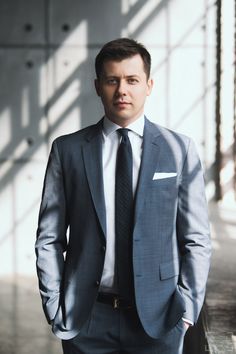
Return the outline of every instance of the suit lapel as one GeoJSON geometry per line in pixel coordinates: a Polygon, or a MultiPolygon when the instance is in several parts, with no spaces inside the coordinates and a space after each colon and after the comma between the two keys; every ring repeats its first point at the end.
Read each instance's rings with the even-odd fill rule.
{"type": "MultiPolygon", "coordinates": [[[[94,128],[87,137],[87,141],[83,148],[83,155],[85,168],[92,197],[95,208],[104,236],[106,236],[106,215],[104,194],[102,157],[102,119],[94,128]]],[[[152,181],[153,175],[157,168],[160,148],[157,142],[157,138],[160,134],[160,132],[156,125],[155,125],[145,118],[145,124],[143,142],[143,148],[142,157],[135,201],[135,222],[137,221],[142,208],[146,193],[147,190],[152,181]]]]}
{"type": "Polygon", "coordinates": [[[149,120],[145,119],[145,123],[143,141],[143,148],[142,157],[139,176],[137,188],[136,192],[135,205],[135,215],[134,224],[137,221],[142,208],[145,197],[147,190],[152,182],[153,175],[157,168],[160,150],[158,143],[157,144],[158,139],[157,138],[160,134],[160,132],[156,125],[150,122],[149,120]]]}
{"type": "Polygon", "coordinates": [[[104,188],[103,182],[102,153],[102,119],[98,124],[94,126],[94,130],[89,134],[87,138],[87,143],[83,147],[83,155],[86,173],[87,175],[89,186],[91,192],[92,198],[99,221],[105,237],[106,233],[106,213],[105,209],[104,188]]]}

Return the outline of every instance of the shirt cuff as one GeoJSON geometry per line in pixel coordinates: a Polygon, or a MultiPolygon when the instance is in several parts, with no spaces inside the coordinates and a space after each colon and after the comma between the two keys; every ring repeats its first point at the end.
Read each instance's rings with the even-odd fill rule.
{"type": "Polygon", "coordinates": [[[182,320],[192,326],[195,324],[191,321],[183,317],[182,316],[182,320]]]}

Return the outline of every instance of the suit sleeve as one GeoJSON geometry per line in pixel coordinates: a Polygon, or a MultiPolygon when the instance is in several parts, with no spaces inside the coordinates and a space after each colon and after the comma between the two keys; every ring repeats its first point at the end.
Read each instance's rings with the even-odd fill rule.
{"type": "Polygon", "coordinates": [[[207,277],[208,276],[211,252],[211,247],[209,227],[207,205],[205,194],[205,189],[203,172],[200,161],[193,142],[190,140],[182,171],[179,192],[177,222],[177,234],[181,258],[181,266],[179,282],[179,288],[185,300],[186,310],[184,317],[195,323],[198,317],[204,300],[207,277]]]}
{"type": "Polygon", "coordinates": [[[60,289],[64,266],[64,258],[63,253],[65,252],[67,243],[66,238],[67,223],[65,194],[62,169],[56,141],[55,143],[54,141],[49,158],[45,177],[38,223],[37,236],[35,247],[37,260],[36,263],[39,282],[39,287],[43,305],[44,312],[49,323],[55,318],[59,303],[60,289]]]}

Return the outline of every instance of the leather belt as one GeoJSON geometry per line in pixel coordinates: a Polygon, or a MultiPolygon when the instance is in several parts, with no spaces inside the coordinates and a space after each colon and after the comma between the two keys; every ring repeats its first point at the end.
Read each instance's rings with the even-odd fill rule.
{"type": "Polygon", "coordinates": [[[97,297],[97,301],[102,303],[107,304],[111,306],[115,309],[129,309],[134,308],[134,304],[130,303],[127,301],[119,297],[119,295],[108,293],[100,292],[97,297]]]}

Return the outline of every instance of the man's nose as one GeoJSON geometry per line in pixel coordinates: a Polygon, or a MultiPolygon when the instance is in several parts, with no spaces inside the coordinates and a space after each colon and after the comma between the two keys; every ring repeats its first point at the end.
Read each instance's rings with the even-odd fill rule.
{"type": "Polygon", "coordinates": [[[117,93],[120,95],[126,95],[127,91],[127,84],[124,80],[120,80],[118,85],[117,88],[117,93]]]}

